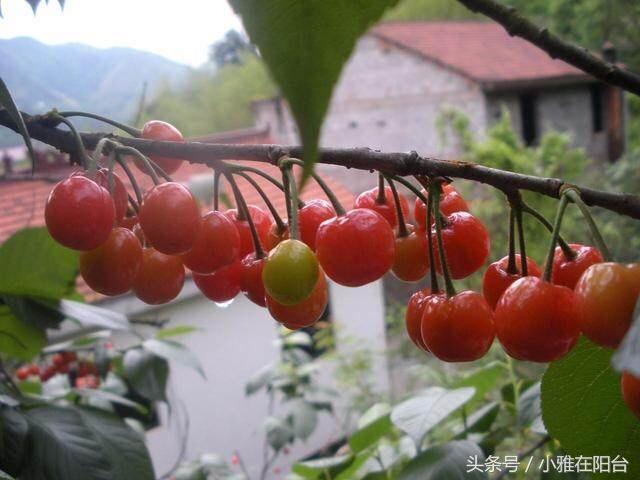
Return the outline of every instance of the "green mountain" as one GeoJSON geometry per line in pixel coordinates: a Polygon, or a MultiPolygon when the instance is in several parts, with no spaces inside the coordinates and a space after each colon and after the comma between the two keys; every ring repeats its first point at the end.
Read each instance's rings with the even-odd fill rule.
{"type": "MultiPolygon", "coordinates": [[[[100,49],[80,44],[46,45],[30,38],[21,37],[7,40],[0,39],[0,75],[9,87],[19,108],[29,113],[43,113],[54,107],[60,110],[81,110],[96,113],[122,121],[129,121],[135,113],[144,83],[148,82],[148,99],[165,86],[180,87],[189,76],[190,68],[155,54],[127,48],[100,49]]],[[[0,131],[0,147],[19,143],[19,138],[0,131]]],[[[79,121],[79,125],[84,129],[96,128],[97,124],[87,121],[79,121]]]]}

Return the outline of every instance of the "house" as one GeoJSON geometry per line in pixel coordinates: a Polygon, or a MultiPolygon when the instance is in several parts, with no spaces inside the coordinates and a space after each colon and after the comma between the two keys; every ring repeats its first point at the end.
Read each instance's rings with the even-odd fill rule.
{"type": "MultiPolygon", "coordinates": [[[[188,325],[197,327],[198,333],[179,338],[200,360],[207,379],[174,363],[169,381],[169,398],[173,402],[171,411],[165,406],[158,406],[159,425],[147,431],[147,441],[158,476],[168,471],[181,455],[184,440],[184,460],[194,459],[203,453],[217,453],[229,460],[237,450],[253,478],[257,478],[262,462],[264,434],[260,426],[268,414],[269,400],[265,393],[245,398],[245,384],[256,371],[280,359],[277,324],[266,311],[240,295],[230,304],[218,305],[205,298],[189,277],[179,297],[168,304],[154,307],[145,304],[130,294],[114,297],[104,297],[92,291],[80,280],[77,289],[93,304],[137,318],[168,320],[167,326],[188,325]]],[[[5,161],[5,172],[0,178],[0,244],[22,227],[44,225],[44,207],[47,196],[56,182],[73,171],[64,155],[38,153],[34,177],[28,172],[15,171],[9,158],[16,150],[0,155],[5,161]]],[[[349,288],[330,283],[329,317],[334,326],[333,333],[337,352],[347,354],[355,347],[382,353],[386,348],[384,301],[381,281],[359,288],[349,288]]],[[[343,433],[330,415],[321,414],[316,432],[306,443],[294,446],[289,455],[281,457],[273,467],[286,472],[292,462],[341,437],[343,433]]],[[[175,180],[187,184],[204,205],[211,202],[213,170],[203,165],[185,163],[173,176],[175,180]]],[[[266,131],[249,129],[202,137],[194,140],[221,143],[273,143],[266,131]]],[[[384,355],[376,355],[373,370],[377,390],[384,392],[389,388],[389,372],[384,355]]],[[[280,191],[266,180],[255,178],[283,216],[285,212],[284,198],[280,191]]],[[[353,195],[340,183],[329,177],[324,178],[345,206],[353,204],[353,195]]],[[[260,197],[244,179],[237,180],[246,202],[264,206],[260,197]]],[[[303,199],[322,198],[324,194],[315,183],[310,182],[301,195],[303,199]]],[[[333,386],[332,364],[323,364],[320,374],[324,385],[333,386]]],[[[275,176],[279,175],[278,168],[256,162],[243,162],[275,176]]],[[[49,332],[50,342],[66,340],[69,329],[49,332]]],[[[123,346],[137,340],[129,335],[117,334],[116,345],[123,346]]],[[[147,176],[133,169],[142,188],[149,188],[152,184],[147,176]]],[[[124,181],[125,175],[118,172],[124,181]]]]}
{"type": "MultiPolygon", "coordinates": [[[[459,21],[455,22],[391,22],[377,25],[361,38],[343,72],[334,94],[321,136],[321,145],[331,147],[368,147],[385,151],[416,151],[422,155],[453,158],[460,154],[460,146],[451,138],[444,144],[436,124],[441,113],[452,108],[462,112],[469,118],[471,131],[480,139],[499,118],[504,107],[509,111],[513,126],[525,144],[535,144],[544,132],[552,129],[569,133],[574,146],[583,148],[594,158],[605,161],[618,159],[624,148],[624,106],[622,93],[618,88],[607,86],[562,61],[551,59],[546,53],[524,40],[509,36],[501,26],[493,22],[459,21]]],[[[277,143],[298,144],[298,132],[284,100],[279,97],[257,101],[253,104],[256,128],[267,129],[277,143]]],[[[350,171],[340,178],[356,192],[373,186],[369,176],[350,171]]],[[[338,167],[321,166],[325,171],[336,172],[338,167]]]]}

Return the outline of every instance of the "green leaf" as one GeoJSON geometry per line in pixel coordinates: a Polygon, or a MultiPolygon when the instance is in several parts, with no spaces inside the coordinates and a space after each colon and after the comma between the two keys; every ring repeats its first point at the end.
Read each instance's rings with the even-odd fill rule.
{"type": "Polygon", "coordinates": [[[276,451],[278,451],[288,443],[292,441],[294,437],[290,428],[283,422],[279,419],[274,417],[267,417],[264,422],[263,427],[264,427],[268,444],[276,451]]]}
{"type": "Polygon", "coordinates": [[[612,363],[615,369],[619,372],[628,372],[640,378],[640,297],[633,312],[633,322],[629,330],[612,358],[612,363]]]}
{"type": "Polygon", "coordinates": [[[107,480],[114,479],[112,465],[97,437],[87,428],[78,412],[72,409],[52,406],[33,408],[25,412],[30,431],[29,436],[30,452],[29,459],[20,475],[21,480],[36,480],[40,479],[55,480],[65,480],[73,478],[92,480],[107,480]]]}
{"type": "Polygon", "coordinates": [[[126,352],[123,361],[124,371],[126,376],[134,390],[144,397],[152,401],[162,401],[166,400],[166,387],[169,370],[168,364],[166,360],[148,351],[139,348],[135,348],[126,352]]]}
{"type": "Polygon", "coordinates": [[[155,335],[155,338],[160,339],[165,339],[170,338],[176,336],[184,335],[200,330],[197,328],[192,326],[184,325],[178,325],[173,327],[165,328],[158,330],[155,335]]]}
{"type": "Polygon", "coordinates": [[[0,305],[0,352],[14,358],[27,361],[32,359],[37,356],[46,343],[46,337],[44,331],[29,325],[15,317],[7,305],[0,305]]]}
{"type": "Polygon", "coordinates": [[[122,405],[130,407],[137,410],[143,414],[148,414],[148,409],[142,405],[120,395],[112,393],[108,391],[99,389],[88,388],[86,389],[72,389],[75,393],[83,397],[92,398],[96,398],[99,400],[122,405]]]}
{"type": "Polygon", "coordinates": [[[41,304],[35,299],[27,297],[7,295],[3,295],[2,299],[9,307],[15,316],[22,321],[29,325],[42,330],[58,328],[59,324],[64,318],[61,314],[41,304]]]}
{"type": "Polygon", "coordinates": [[[524,391],[520,397],[518,413],[517,415],[518,421],[518,425],[521,427],[527,427],[541,414],[540,401],[541,384],[538,382],[524,391]]]}
{"type": "Polygon", "coordinates": [[[245,385],[245,395],[249,396],[255,393],[264,387],[273,378],[274,374],[274,364],[269,364],[264,366],[258,371],[249,379],[245,385]]]}
{"type": "MultiPolygon", "coordinates": [[[[35,156],[30,136],[25,124],[22,116],[10,93],[8,88],[2,78],[0,78],[0,106],[5,108],[13,121],[17,126],[19,131],[23,138],[28,150],[34,165],[35,165],[35,156]]],[[[32,5],[35,14],[35,8],[32,3],[32,5]]],[[[32,2],[37,0],[28,0],[32,2]]]]}
{"type": "Polygon", "coordinates": [[[193,369],[199,373],[203,378],[207,378],[197,356],[186,347],[183,345],[174,341],[169,340],[147,339],[142,345],[144,349],[170,361],[174,361],[193,369]]]}
{"type": "Polygon", "coordinates": [[[640,462],[634,461],[640,448],[640,423],[627,408],[622,399],[620,389],[620,377],[612,368],[610,363],[612,354],[610,350],[597,346],[582,338],[573,350],[559,361],[551,363],[543,377],[541,390],[542,412],[544,423],[550,435],[559,441],[566,452],[573,456],[609,456],[613,458],[619,455],[629,460],[628,473],[624,478],[640,478],[640,462]]]}
{"type": "Polygon", "coordinates": [[[453,383],[452,388],[473,387],[475,390],[475,394],[472,400],[474,403],[479,401],[492,390],[500,380],[504,379],[505,369],[503,365],[498,363],[493,362],[460,379],[453,383]]]}
{"type": "Polygon", "coordinates": [[[44,478],[51,480],[81,479],[85,480],[127,480],[133,478],[144,480],[152,480],[154,476],[148,452],[141,437],[132,430],[118,417],[112,414],[98,410],[86,408],[67,408],[52,406],[32,408],[24,413],[30,426],[29,440],[31,448],[29,460],[20,476],[20,480],[32,480],[44,478]]]}
{"type": "Polygon", "coordinates": [[[304,478],[312,480],[324,478],[333,478],[351,464],[355,457],[351,455],[342,455],[339,456],[323,458],[297,463],[293,465],[292,470],[295,473],[304,477],[304,478]]]}
{"type": "Polygon", "coordinates": [[[432,387],[421,392],[416,396],[401,403],[394,408],[391,413],[391,420],[394,425],[409,435],[419,449],[425,434],[456,410],[470,400],[474,395],[474,389],[469,387],[453,390],[449,390],[439,387],[432,387]]]}
{"type": "Polygon", "coordinates": [[[113,330],[126,330],[130,329],[130,325],[126,316],[114,311],[96,306],[72,300],[64,299],[57,302],[48,300],[36,300],[43,306],[57,312],[64,317],[74,320],[84,327],[98,327],[113,330]]]}
{"type": "Polygon", "coordinates": [[[322,122],[327,110],[334,86],[359,37],[375,22],[379,19],[387,8],[396,4],[398,0],[307,0],[303,1],[285,0],[230,0],[231,5],[241,15],[245,28],[253,43],[257,45],[272,74],[288,101],[299,128],[304,148],[305,170],[306,177],[311,172],[317,156],[318,139],[322,122]]]}
{"type": "Polygon", "coordinates": [[[390,431],[392,426],[390,415],[391,409],[389,405],[384,403],[379,403],[374,405],[364,413],[359,422],[359,427],[349,438],[348,442],[353,452],[357,453],[367,448],[376,442],[390,431]]]}
{"type": "Polygon", "coordinates": [[[483,452],[476,443],[465,441],[453,441],[448,443],[427,449],[410,461],[402,470],[397,480],[479,480],[488,478],[487,473],[476,471],[467,473],[469,458],[476,459],[478,464],[483,465],[485,460],[483,452]]]}
{"type": "Polygon", "coordinates": [[[16,477],[20,472],[24,464],[27,460],[26,456],[27,452],[27,438],[29,427],[27,420],[20,412],[13,408],[2,406],[0,410],[0,468],[11,475],[16,477]]]}
{"type": "Polygon", "coordinates": [[[496,419],[500,409],[500,404],[496,402],[490,402],[468,416],[466,424],[467,424],[466,429],[463,424],[454,431],[459,432],[455,437],[455,439],[464,439],[469,433],[483,433],[488,432],[496,419]]]}
{"type": "Polygon", "coordinates": [[[127,426],[125,422],[116,415],[100,410],[88,408],[76,408],[84,423],[98,440],[104,453],[110,458],[113,468],[113,479],[127,480],[131,479],[142,480],[151,480],[155,478],[150,456],[144,441],[137,432],[127,426]]]}
{"type": "Polygon", "coordinates": [[[69,295],[74,290],[77,273],[77,253],[61,246],[52,239],[44,228],[27,228],[19,231],[12,236],[0,246],[0,295],[12,295],[37,297],[55,300],[69,295]]]}
{"type": "Polygon", "coordinates": [[[316,409],[308,402],[302,399],[297,399],[291,402],[292,406],[289,414],[294,435],[298,438],[304,440],[308,439],[315,429],[318,421],[318,415],[316,409]]]}

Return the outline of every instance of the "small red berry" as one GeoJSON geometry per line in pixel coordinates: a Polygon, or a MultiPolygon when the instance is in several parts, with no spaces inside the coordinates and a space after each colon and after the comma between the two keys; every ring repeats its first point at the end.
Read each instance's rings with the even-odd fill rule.
{"type": "Polygon", "coordinates": [[[255,251],[245,256],[240,263],[240,289],[252,302],[262,307],[266,307],[265,290],[263,280],[263,272],[266,261],[266,257],[256,258],[255,251]]]}
{"type": "Polygon", "coordinates": [[[341,216],[324,221],[318,229],[316,241],[318,259],[327,276],[339,284],[352,287],[361,286],[379,279],[390,269],[393,264],[395,252],[395,240],[393,231],[387,221],[380,214],[368,209],[354,209],[341,216]]]}
{"type": "MultiPolygon", "coordinates": [[[[459,192],[450,184],[442,185],[442,194],[440,200],[440,210],[443,215],[447,216],[457,212],[468,212],[469,208],[466,202],[459,192]]],[[[420,198],[416,198],[414,206],[414,216],[416,223],[422,230],[426,230],[426,206],[420,198]]],[[[423,189],[422,194],[428,199],[428,192],[423,189]]],[[[432,224],[434,220],[432,215],[432,224]]]]}
{"type": "MultiPolygon", "coordinates": [[[[483,295],[493,310],[506,289],[517,280],[522,277],[520,273],[521,270],[520,255],[516,253],[516,273],[508,273],[509,256],[505,256],[500,260],[491,264],[485,272],[483,279],[483,295]]],[[[533,259],[527,257],[527,264],[528,276],[541,277],[541,271],[533,259]]]]}
{"type": "Polygon", "coordinates": [[[598,249],[594,247],[577,244],[570,244],[571,249],[575,252],[575,257],[571,259],[567,258],[561,248],[557,246],[554,253],[552,275],[551,279],[552,283],[573,289],[584,272],[593,264],[604,262],[602,255],[598,249]]]}
{"type": "Polygon", "coordinates": [[[200,229],[201,219],[197,204],[191,192],[184,186],[175,182],[169,182],[153,187],[146,195],[139,211],[139,221],[147,241],[159,252],[169,255],[176,255],[185,253],[192,248],[200,229]]]}
{"type": "MultiPolygon", "coordinates": [[[[118,175],[114,172],[112,172],[112,184],[111,196],[113,200],[115,209],[115,219],[117,225],[124,219],[128,205],[128,194],[126,188],[118,175]]],[[[97,172],[95,181],[109,192],[109,171],[103,167],[97,172]]]]}
{"type": "MultiPolygon", "coordinates": [[[[378,213],[386,219],[393,228],[398,224],[396,208],[393,194],[391,188],[387,186],[384,189],[385,193],[384,202],[378,202],[378,194],[379,190],[377,187],[361,193],[354,201],[354,208],[364,208],[372,210],[378,213]]],[[[404,196],[399,194],[400,206],[405,217],[408,215],[409,209],[408,202],[404,196]]]]}
{"type": "Polygon", "coordinates": [[[625,371],[621,378],[621,390],[623,399],[626,405],[629,409],[636,417],[640,418],[640,379],[625,371]]]}
{"type": "Polygon", "coordinates": [[[19,367],[16,371],[16,378],[21,381],[26,380],[30,375],[30,370],[29,366],[21,366],[23,367],[19,367]]]}
{"type": "Polygon", "coordinates": [[[266,305],[272,317],[277,321],[283,324],[288,328],[292,330],[307,327],[314,324],[321,317],[325,310],[328,303],[329,294],[325,274],[320,269],[317,282],[312,292],[306,299],[299,303],[294,305],[284,305],[279,303],[266,293],[266,305]]]}
{"type": "Polygon", "coordinates": [[[424,231],[418,229],[413,231],[406,236],[397,236],[395,240],[395,253],[394,262],[391,271],[398,279],[408,282],[416,282],[423,278],[429,270],[428,244],[426,234],[424,231]]]}
{"type": "MultiPolygon", "coordinates": [[[[229,209],[223,213],[235,224],[240,236],[240,250],[239,257],[243,258],[248,254],[254,251],[254,247],[249,224],[246,220],[238,220],[238,213],[236,209],[229,209]]],[[[261,245],[265,248],[268,244],[268,237],[272,222],[268,213],[262,209],[253,205],[248,205],[248,209],[255,226],[261,245]]]]}
{"type": "Polygon", "coordinates": [[[115,222],[115,208],[114,203],[108,191],[89,178],[77,175],[73,175],[57,184],[51,191],[45,205],[45,222],[50,235],[63,246],[77,250],[91,250],[99,246],[106,241],[115,222]]]}
{"type": "MultiPolygon", "coordinates": [[[[142,131],[141,138],[145,139],[180,142],[185,141],[179,130],[172,125],[163,121],[153,120],[144,124],[142,131]]],[[[150,159],[158,165],[165,172],[170,175],[179,169],[184,160],[174,158],[151,155],[150,159]]],[[[142,171],[147,173],[147,168],[143,161],[134,156],[134,164],[142,171]]]]}
{"type": "Polygon", "coordinates": [[[233,222],[221,212],[212,211],[203,216],[199,232],[191,249],[181,256],[185,266],[194,272],[202,274],[207,274],[232,263],[238,258],[240,249],[240,236],[233,222]]]}
{"type": "Polygon", "coordinates": [[[164,254],[152,248],[144,248],[142,255],[142,261],[137,275],[133,284],[133,290],[135,294],[139,299],[148,304],[154,305],[166,303],[174,299],[180,292],[184,283],[185,273],[182,261],[179,257],[164,254]]]}
{"type": "Polygon", "coordinates": [[[421,325],[426,300],[431,294],[429,287],[416,292],[410,297],[405,314],[405,323],[408,336],[413,342],[417,346],[426,352],[428,349],[422,338],[421,325]]]}
{"type": "Polygon", "coordinates": [[[206,275],[194,273],[193,276],[195,284],[204,295],[209,299],[215,302],[222,303],[229,301],[236,297],[240,290],[240,277],[241,273],[240,262],[237,258],[234,262],[218,269],[212,273],[206,275]]]}

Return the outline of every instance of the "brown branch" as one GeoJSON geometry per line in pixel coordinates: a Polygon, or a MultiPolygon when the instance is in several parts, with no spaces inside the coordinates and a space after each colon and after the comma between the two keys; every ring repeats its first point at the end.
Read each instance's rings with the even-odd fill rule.
{"type": "Polygon", "coordinates": [[[640,75],[623,68],[613,63],[607,62],[582,47],[564,41],[559,37],[551,33],[545,28],[538,26],[522,15],[513,7],[504,5],[494,0],[457,0],[474,13],[480,13],[492,19],[503,26],[510,35],[520,37],[539,47],[555,59],[560,59],[570,64],[600,80],[640,96],[640,75]]]}
{"type": "MultiPolygon", "coordinates": [[[[421,157],[415,153],[385,153],[364,148],[350,149],[329,149],[320,150],[319,162],[363,170],[375,170],[400,176],[421,175],[460,178],[488,184],[507,193],[517,190],[527,190],[558,199],[564,181],[556,178],[539,177],[490,168],[472,163],[421,157]]],[[[82,133],[81,137],[87,149],[92,150],[101,138],[108,136],[125,145],[133,147],[148,155],[153,154],[186,159],[193,163],[200,163],[215,167],[223,160],[249,160],[275,164],[284,153],[300,159],[303,154],[302,148],[298,146],[209,144],[196,142],[178,142],[156,141],[114,136],[103,133],[82,133]]],[[[598,206],[621,214],[640,219],[640,196],[623,193],[614,193],[576,185],[586,203],[591,206],[598,206]]],[[[32,138],[44,142],[65,152],[74,152],[76,147],[71,133],[43,123],[25,114],[25,122],[32,138]]],[[[15,130],[16,126],[5,111],[0,110],[0,124],[15,130]]]]}

